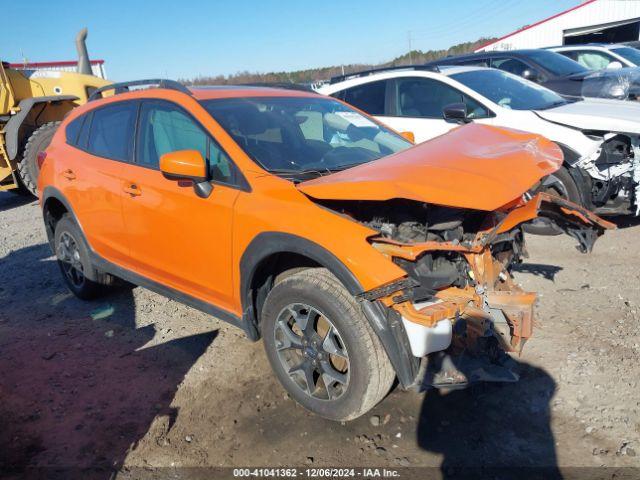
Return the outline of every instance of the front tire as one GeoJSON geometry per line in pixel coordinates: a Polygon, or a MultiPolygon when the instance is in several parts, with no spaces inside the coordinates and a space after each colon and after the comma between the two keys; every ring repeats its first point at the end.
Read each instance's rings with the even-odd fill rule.
{"type": "Polygon", "coordinates": [[[290,395],[305,408],[323,417],[338,421],[352,420],[364,414],[381,401],[391,388],[395,374],[381,342],[369,324],[356,300],[329,271],[323,268],[309,268],[288,276],[274,286],[266,298],[261,317],[265,350],[272,367],[281,383],[290,395]]]}
{"type": "Polygon", "coordinates": [[[50,122],[41,126],[31,134],[25,146],[22,160],[17,165],[18,173],[23,185],[32,195],[37,196],[37,185],[39,173],[39,169],[37,161],[38,154],[46,149],[49,145],[60,123],[61,122],[50,122]]]}
{"type": "MultiPolygon", "coordinates": [[[[559,197],[577,204],[583,206],[582,198],[579,190],[575,182],[566,167],[562,166],[559,170],[548,176],[542,179],[538,186],[533,190],[532,195],[542,192],[548,193],[559,197]]],[[[548,219],[541,217],[524,226],[524,229],[527,233],[539,235],[550,236],[560,235],[564,232],[548,219]]]]}

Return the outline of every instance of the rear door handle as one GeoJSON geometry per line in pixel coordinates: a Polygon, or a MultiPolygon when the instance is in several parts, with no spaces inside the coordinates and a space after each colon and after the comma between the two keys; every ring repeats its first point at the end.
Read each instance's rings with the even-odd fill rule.
{"type": "Polygon", "coordinates": [[[143,193],[142,192],[135,183],[130,183],[124,186],[124,192],[132,196],[139,196],[143,193]]]}
{"type": "Polygon", "coordinates": [[[76,176],[72,169],[68,169],[63,172],[62,171],[62,176],[67,179],[69,180],[73,180],[77,177],[76,176]]]}

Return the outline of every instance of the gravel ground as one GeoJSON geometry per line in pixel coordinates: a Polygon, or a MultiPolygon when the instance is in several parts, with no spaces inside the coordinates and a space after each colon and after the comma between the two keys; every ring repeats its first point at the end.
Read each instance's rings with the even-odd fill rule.
{"type": "Polygon", "coordinates": [[[416,393],[395,390],[368,415],[343,425],[314,417],[290,400],[271,373],[261,343],[250,343],[238,329],[143,289],[121,290],[97,302],[82,302],[69,294],[46,244],[38,203],[6,192],[0,195],[0,469],[28,467],[102,467],[119,469],[118,477],[134,478],[157,467],[175,467],[166,471],[179,472],[178,467],[247,466],[360,466],[399,467],[431,466],[435,476],[454,477],[466,467],[544,466],[561,471],[567,477],[605,474],[598,467],[640,468],[639,361],[640,257],[638,249],[639,222],[628,221],[599,241],[592,255],[579,255],[568,237],[528,237],[530,257],[516,275],[525,288],[541,293],[538,313],[541,325],[518,360],[521,379],[518,383],[488,384],[461,391],[416,393]]]}

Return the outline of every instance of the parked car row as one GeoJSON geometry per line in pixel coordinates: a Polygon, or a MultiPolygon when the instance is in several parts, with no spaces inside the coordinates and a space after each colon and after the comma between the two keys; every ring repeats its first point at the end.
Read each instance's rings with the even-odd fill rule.
{"type": "Polygon", "coordinates": [[[637,211],[639,178],[637,109],[631,102],[569,100],[544,87],[501,70],[475,67],[416,67],[362,73],[334,80],[321,93],[254,86],[191,88],[166,80],[114,84],[97,90],[87,104],[74,110],[62,123],[45,154],[40,156],[38,189],[47,235],[68,288],[81,299],[93,299],[124,281],[143,286],[237,325],[252,340],[263,339],[268,359],[285,390],[304,407],[331,420],[349,420],[364,414],[386,395],[396,379],[403,388],[461,387],[479,379],[518,379],[510,369],[507,352],[520,352],[534,332],[536,293],[523,291],[511,274],[525,253],[524,225],[572,236],[583,254],[591,251],[598,237],[614,226],[590,210],[606,213],[637,211]],[[145,83],[151,88],[128,91],[145,83]],[[462,368],[462,362],[471,361],[473,368],[462,368]]]}
{"type": "Polygon", "coordinates": [[[489,67],[498,69],[517,75],[546,87],[564,96],[576,98],[590,97],[626,100],[636,100],[640,93],[640,68],[617,68],[595,69],[585,55],[575,57],[583,62],[572,60],[569,49],[565,55],[550,49],[529,49],[527,50],[499,51],[483,52],[443,58],[427,64],[433,66],[443,66],[447,65],[489,67]]]}

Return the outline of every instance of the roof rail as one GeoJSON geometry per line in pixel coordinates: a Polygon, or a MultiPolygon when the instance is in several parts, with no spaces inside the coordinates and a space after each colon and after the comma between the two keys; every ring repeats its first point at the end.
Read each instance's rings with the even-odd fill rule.
{"type": "Polygon", "coordinates": [[[314,92],[310,86],[298,83],[288,82],[252,82],[248,83],[244,83],[237,85],[243,87],[260,87],[269,88],[284,89],[300,91],[314,92]]]}
{"type": "Polygon", "coordinates": [[[99,88],[93,92],[89,98],[88,102],[101,98],[104,91],[113,90],[115,95],[129,91],[129,87],[150,85],[159,88],[173,90],[192,95],[192,92],[185,86],[177,81],[165,79],[147,79],[145,80],[140,80],[115,83],[99,88]]]}
{"type": "Polygon", "coordinates": [[[373,69],[332,77],[329,83],[332,84],[349,79],[362,77],[374,74],[388,71],[405,70],[423,70],[427,71],[438,72],[439,70],[437,66],[429,65],[406,65],[402,66],[398,66],[384,67],[373,69]]]}

